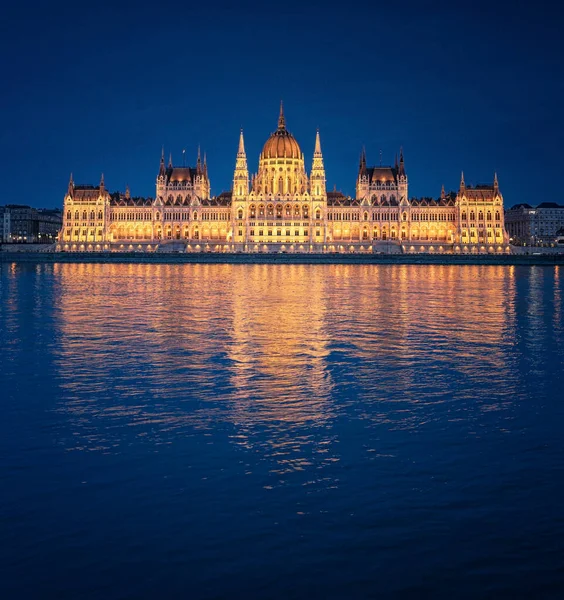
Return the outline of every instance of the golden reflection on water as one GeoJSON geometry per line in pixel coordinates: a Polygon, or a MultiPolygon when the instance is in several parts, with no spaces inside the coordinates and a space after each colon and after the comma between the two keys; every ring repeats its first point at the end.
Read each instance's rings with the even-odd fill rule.
{"type": "MultiPolygon", "coordinates": [[[[554,269],[517,270],[511,266],[385,265],[261,265],[57,264],[37,267],[36,284],[45,286],[45,278],[53,278],[55,355],[53,368],[61,391],[57,409],[69,418],[71,432],[59,441],[70,449],[120,451],[131,436],[156,446],[205,433],[212,441],[223,438],[240,447],[262,451],[273,472],[283,477],[289,472],[322,467],[340,459],[339,441],[344,432],[334,424],[341,418],[391,430],[420,428],[430,422],[478,419],[481,412],[509,410],[518,377],[514,349],[521,335],[516,310],[521,293],[529,296],[527,343],[531,351],[540,354],[547,331],[542,315],[544,278],[553,281],[554,307],[561,307],[560,283],[554,269]],[[523,293],[517,283],[523,279],[529,290],[523,293]]],[[[17,272],[8,273],[7,286],[17,286],[17,272]]],[[[36,310],[45,311],[44,293],[38,294],[36,310]]],[[[561,309],[553,317],[553,327],[562,327],[561,309]]],[[[7,292],[12,303],[17,291],[7,292]]]]}

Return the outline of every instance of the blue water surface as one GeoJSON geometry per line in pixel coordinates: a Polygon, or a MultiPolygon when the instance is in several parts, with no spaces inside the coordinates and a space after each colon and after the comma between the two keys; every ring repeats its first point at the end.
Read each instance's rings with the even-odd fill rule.
{"type": "Polygon", "coordinates": [[[562,598],[564,594],[564,277],[560,267],[401,265],[314,265],[2,264],[0,284],[0,598],[263,598],[562,598]]]}

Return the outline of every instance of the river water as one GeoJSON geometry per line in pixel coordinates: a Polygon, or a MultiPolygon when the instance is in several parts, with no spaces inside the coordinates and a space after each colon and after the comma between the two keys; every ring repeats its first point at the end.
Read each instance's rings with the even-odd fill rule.
{"type": "Polygon", "coordinates": [[[314,265],[2,264],[0,284],[0,597],[5,598],[561,598],[564,590],[564,273],[561,267],[410,265],[314,265]]]}

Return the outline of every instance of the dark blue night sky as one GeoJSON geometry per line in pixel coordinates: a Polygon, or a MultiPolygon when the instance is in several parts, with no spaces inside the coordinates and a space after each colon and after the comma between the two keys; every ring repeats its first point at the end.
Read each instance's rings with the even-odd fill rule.
{"type": "Polygon", "coordinates": [[[564,54],[562,9],[555,3],[459,3],[388,2],[353,3],[293,2],[274,3],[145,3],[42,3],[41,7],[20,3],[2,17],[0,41],[3,59],[1,157],[4,203],[16,202],[48,207],[61,206],[71,170],[77,183],[97,183],[104,171],[107,188],[123,190],[128,183],[133,195],[153,196],[162,144],[180,164],[184,147],[190,163],[195,161],[198,143],[207,153],[213,194],[230,188],[240,126],[244,128],[249,168],[254,173],[262,145],[276,125],[280,99],[284,100],[288,128],[297,138],[310,166],[316,127],[320,128],[328,185],[353,194],[361,146],[365,144],[369,163],[392,163],[396,151],[403,145],[412,196],[439,195],[441,185],[456,190],[463,169],[467,184],[490,182],[497,171],[507,207],[519,202],[559,201],[563,138],[564,54]]]}

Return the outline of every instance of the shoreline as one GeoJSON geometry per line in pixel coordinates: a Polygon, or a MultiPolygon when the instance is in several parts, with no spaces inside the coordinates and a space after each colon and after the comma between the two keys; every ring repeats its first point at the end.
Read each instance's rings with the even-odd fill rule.
{"type": "Polygon", "coordinates": [[[515,254],[506,255],[500,254],[466,255],[440,254],[442,255],[424,254],[283,254],[203,253],[165,253],[107,252],[68,253],[62,252],[11,252],[1,251],[0,256],[0,263],[42,263],[46,264],[65,263],[128,263],[151,264],[323,264],[385,264],[484,265],[512,265],[545,266],[564,265],[564,253],[531,255],[515,254]]]}

